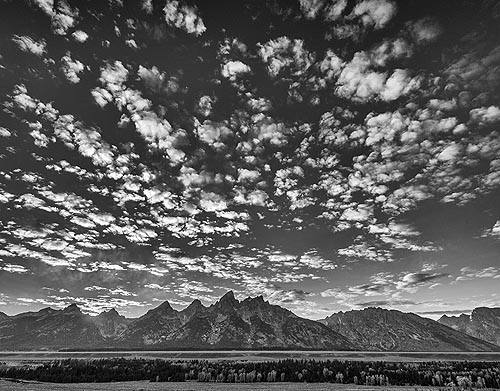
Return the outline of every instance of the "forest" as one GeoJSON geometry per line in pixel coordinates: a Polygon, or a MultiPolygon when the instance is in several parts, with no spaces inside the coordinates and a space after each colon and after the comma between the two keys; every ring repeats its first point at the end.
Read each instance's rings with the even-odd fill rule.
{"type": "Polygon", "coordinates": [[[181,382],[186,381],[234,383],[275,382],[344,383],[375,386],[403,385],[410,386],[438,386],[466,388],[500,388],[500,362],[443,362],[439,361],[421,362],[384,362],[297,360],[289,359],[276,361],[256,362],[222,361],[178,361],[113,358],[93,360],[73,359],[56,360],[39,365],[10,366],[0,363],[0,378],[31,380],[58,383],[106,382],[148,380],[156,382],[181,382]]]}

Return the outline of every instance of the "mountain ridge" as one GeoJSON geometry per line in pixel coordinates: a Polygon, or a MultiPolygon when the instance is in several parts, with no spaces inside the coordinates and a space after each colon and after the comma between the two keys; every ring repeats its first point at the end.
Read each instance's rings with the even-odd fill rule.
{"type": "Polygon", "coordinates": [[[75,303],[59,310],[47,307],[35,312],[28,312],[10,316],[0,313],[0,350],[75,349],[139,349],[165,350],[174,349],[202,350],[219,349],[272,349],[334,350],[411,351],[497,351],[499,347],[430,319],[410,313],[373,307],[336,313],[324,319],[316,321],[300,317],[284,307],[271,304],[261,296],[244,298],[240,302],[231,290],[213,304],[206,306],[197,298],[182,310],[175,310],[167,300],[138,318],[126,318],[113,308],[95,316],[85,315],[75,303]]]}
{"type": "Polygon", "coordinates": [[[456,330],[500,346],[500,307],[478,307],[472,310],[471,315],[462,314],[458,316],[451,316],[443,315],[438,321],[438,322],[456,330]]]}
{"type": "Polygon", "coordinates": [[[173,308],[168,301],[161,303],[158,307],[151,309],[139,318],[127,319],[112,309],[95,316],[85,315],[76,304],[72,304],[61,310],[55,310],[49,307],[36,312],[30,312],[0,319],[0,349],[78,349],[87,348],[166,349],[176,348],[183,349],[261,349],[265,348],[339,350],[351,350],[359,348],[344,337],[318,322],[297,316],[287,309],[269,303],[260,296],[239,301],[234,297],[234,293],[230,291],[213,304],[207,307],[198,300],[194,300],[189,306],[179,311],[173,308]]]}
{"type": "Polygon", "coordinates": [[[394,351],[496,351],[500,348],[488,342],[452,329],[431,319],[421,317],[413,313],[406,313],[396,310],[390,310],[377,307],[369,307],[362,310],[354,310],[335,313],[320,321],[337,332],[343,335],[351,341],[369,350],[394,351]]]}

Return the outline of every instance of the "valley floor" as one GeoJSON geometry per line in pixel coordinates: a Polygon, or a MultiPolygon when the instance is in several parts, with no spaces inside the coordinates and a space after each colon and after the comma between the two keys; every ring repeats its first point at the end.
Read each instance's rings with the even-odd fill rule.
{"type": "Polygon", "coordinates": [[[0,351],[0,361],[10,365],[40,364],[58,359],[76,358],[83,359],[99,359],[120,357],[125,358],[141,358],[148,359],[179,360],[185,361],[196,360],[218,361],[223,360],[259,362],[260,361],[270,361],[290,358],[292,359],[339,360],[362,361],[409,362],[438,361],[485,361],[500,362],[500,352],[399,352],[347,351],[190,351],[131,351],[109,352],[56,352],[44,351],[14,352],[0,351]]]}
{"type": "Polygon", "coordinates": [[[430,391],[447,390],[446,388],[440,387],[412,387],[399,386],[379,387],[321,383],[285,383],[263,384],[241,384],[207,383],[188,382],[182,383],[168,383],[134,382],[62,384],[42,383],[15,383],[8,381],[0,380],[0,391],[7,391],[107,391],[205,391],[229,391],[237,389],[243,391],[249,390],[256,391],[417,391],[430,391]]]}

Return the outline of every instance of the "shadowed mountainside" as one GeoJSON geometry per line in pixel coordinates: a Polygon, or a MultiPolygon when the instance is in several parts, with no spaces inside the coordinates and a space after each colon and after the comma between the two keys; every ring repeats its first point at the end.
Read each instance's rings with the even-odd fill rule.
{"type": "Polygon", "coordinates": [[[167,301],[136,319],[126,319],[113,309],[94,317],[83,314],[76,305],[72,305],[63,310],[54,310],[50,308],[9,317],[0,321],[0,346],[4,349],[86,348],[90,349],[107,348],[142,349],[146,348],[159,349],[183,348],[196,349],[262,349],[271,348],[349,350],[360,348],[341,335],[318,322],[298,317],[290,311],[278,306],[270,304],[261,297],[249,298],[241,301],[236,300],[232,292],[228,292],[216,303],[208,307],[203,306],[199,300],[195,300],[191,305],[181,311],[174,310],[167,301]]]}
{"type": "Polygon", "coordinates": [[[336,313],[320,321],[333,330],[343,335],[353,343],[367,350],[402,351],[485,351],[500,350],[498,347],[487,342],[459,332],[430,319],[421,317],[416,314],[370,307],[362,310],[336,313]]]}
{"type": "Polygon", "coordinates": [[[437,321],[440,323],[459,331],[495,344],[500,346],[500,308],[495,308],[479,307],[474,309],[470,315],[462,314],[459,316],[450,316],[444,315],[437,321]]]}
{"type": "Polygon", "coordinates": [[[94,316],[83,314],[75,303],[62,310],[46,308],[36,312],[29,312],[11,316],[0,316],[0,350],[80,349],[96,350],[101,349],[149,349],[153,350],[184,349],[202,350],[219,349],[261,349],[352,350],[408,351],[499,351],[500,347],[448,327],[437,322],[414,314],[378,308],[368,308],[361,311],[339,312],[321,321],[315,321],[299,317],[288,310],[264,300],[262,296],[237,300],[232,292],[228,292],[220,300],[209,306],[205,306],[197,299],[181,311],[176,310],[166,301],[137,319],[126,318],[113,309],[94,316]]]}

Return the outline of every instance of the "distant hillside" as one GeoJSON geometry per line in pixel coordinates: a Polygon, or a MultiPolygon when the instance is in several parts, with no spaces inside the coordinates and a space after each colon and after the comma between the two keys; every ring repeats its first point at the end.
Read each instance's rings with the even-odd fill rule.
{"type": "Polygon", "coordinates": [[[470,315],[462,314],[459,316],[450,316],[444,315],[437,321],[440,323],[459,331],[495,344],[500,346],[500,308],[479,307],[474,309],[470,315]]]}
{"type": "Polygon", "coordinates": [[[104,344],[105,340],[94,322],[94,318],[82,313],[78,307],[73,304],[62,310],[55,310],[50,308],[46,308],[36,312],[29,312],[20,314],[0,320],[0,345],[1,349],[6,350],[39,349],[43,348],[58,349],[70,346],[81,346],[89,347],[104,344]]]}
{"type": "Polygon", "coordinates": [[[336,313],[320,321],[335,331],[344,336],[353,343],[367,350],[402,351],[489,351],[500,350],[497,346],[452,329],[433,320],[421,317],[416,314],[378,308],[367,308],[362,310],[336,313]]]}

